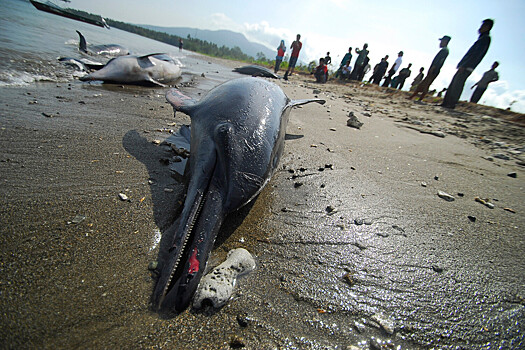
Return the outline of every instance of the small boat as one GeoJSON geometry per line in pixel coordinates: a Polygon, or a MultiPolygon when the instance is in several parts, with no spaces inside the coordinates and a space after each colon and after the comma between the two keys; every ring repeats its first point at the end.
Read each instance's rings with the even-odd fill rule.
{"type": "Polygon", "coordinates": [[[100,20],[84,16],[80,14],[73,12],[75,10],[69,9],[65,9],[49,1],[43,2],[34,0],[30,0],[31,4],[39,10],[71,19],[98,26],[103,27],[110,29],[104,18],[100,17],[100,20]]]}

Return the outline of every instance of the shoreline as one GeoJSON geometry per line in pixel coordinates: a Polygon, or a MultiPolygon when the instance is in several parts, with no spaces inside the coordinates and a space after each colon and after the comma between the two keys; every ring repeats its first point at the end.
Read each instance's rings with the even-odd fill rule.
{"type": "MultiPolygon", "coordinates": [[[[0,130],[2,272],[0,282],[3,344],[9,347],[77,348],[227,348],[244,345],[247,349],[343,347],[365,348],[375,339],[389,340],[402,348],[463,346],[471,349],[490,341],[497,346],[524,341],[515,322],[525,315],[523,285],[525,271],[523,233],[525,157],[523,115],[517,114],[518,123],[506,121],[506,111],[460,104],[456,112],[405,100],[405,94],[386,89],[352,84],[316,84],[311,76],[294,74],[289,82],[275,81],[292,100],[318,96],[327,100],[325,106],[310,105],[292,110],[288,127],[289,136],[278,171],[251,207],[231,216],[212,253],[210,265],[217,265],[231,248],[245,247],[256,257],[257,269],[239,281],[231,301],[223,308],[213,312],[187,310],[173,319],[162,319],[147,306],[154,283],[146,266],[157,258],[155,237],[170,225],[183,189],[164,164],[173,155],[161,143],[173,130],[190,119],[179,112],[175,115],[163,96],[167,89],[73,83],[40,83],[22,87],[1,87],[0,130]],[[364,124],[359,130],[346,125],[350,111],[364,124]],[[450,203],[436,195],[441,190],[456,198],[450,203]],[[496,206],[492,210],[474,198],[487,198],[496,206]],[[119,200],[119,193],[126,194],[130,201],[119,200]]],[[[203,59],[232,69],[244,63],[204,57],[203,59]]]]}

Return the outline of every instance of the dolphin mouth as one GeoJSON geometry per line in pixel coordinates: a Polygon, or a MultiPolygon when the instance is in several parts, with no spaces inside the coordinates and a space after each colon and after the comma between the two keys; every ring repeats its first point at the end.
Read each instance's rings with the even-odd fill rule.
{"type": "Polygon", "coordinates": [[[212,176],[206,180],[190,184],[181,216],[174,224],[173,241],[166,254],[153,295],[153,306],[157,312],[173,313],[180,313],[188,307],[201,279],[204,272],[209,255],[213,248],[216,238],[224,217],[222,196],[212,176]]]}

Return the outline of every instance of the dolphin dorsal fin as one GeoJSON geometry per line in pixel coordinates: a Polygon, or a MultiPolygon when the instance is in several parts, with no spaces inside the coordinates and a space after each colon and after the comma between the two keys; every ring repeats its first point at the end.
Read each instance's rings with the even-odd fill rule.
{"type": "Polygon", "coordinates": [[[80,31],[77,30],[76,32],[78,33],[79,37],[79,50],[85,53],[87,53],[87,44],[85,38],[80,31]]]}
{"type": "Polygon", "coordinates": [[[324,104],[326,101],[322,99],[301,99],[299,100],[292,100],[287,104],[285,108],[291,108],[297,106],[314,102],[321,104],[324,104]]]}
{"type": "Polygon", "coordinates": [[[191,112],[192,108],[196,105],[197,101],[190,97],[183,94],[182,92],[175,88],[171,88],[173,89],[168,90],[166,94],[166,98],[169,103],[173,106],[176,111],[180,111],[186,114],[191,116],[191,112]]]}

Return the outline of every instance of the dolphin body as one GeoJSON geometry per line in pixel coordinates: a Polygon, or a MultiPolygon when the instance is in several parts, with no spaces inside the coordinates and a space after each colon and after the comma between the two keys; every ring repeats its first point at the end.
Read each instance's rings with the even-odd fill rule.
{"type": "Polygon", "coordinates": [[[224,218],[230,213],[240,208],[255,198],[268,182],[276,169],[283,151],[286,131],[290,110],[295,106],[312,102],[326,103],[319,99],[299,100],[291,101],[278,85],[260,78],[248,77],[228,81],[213,89],[198,102],[184,95],[178,89],[170,89],[165,96],[175,109],[191,116],[190,156],[185,170],[186,186],[186,197],[179,217],[163,235],[170,241],[166,245],[170,247],[166,252],[159,252],[159,276],[152,297],[153,310],[163,313],[182,312],[190,303],[205,269],[207,261],[224,218]]]}
{"type": "Polygon", "coordinates": [[[256,65],[247,65],[249,66],[245,66],[233,69],[234,72],[237,72],[243,74],[254,76],[268,77],[271,78],[280,79],[280,77],[275,74],[270,70],[264,67],[256,65]]]}
{"type": "Polygon", "coordinates": [[[95,55],[116,56],[129,55],[130,51],[126,48],[122,46],[117,44],[113,44],[93,45],[88,48],[87,43],[85,38],[80,31],[76,30],[79,36],[79,50],[87,54],[95,55]]]}
{"type": "Polygon", "coordinates": [[[181,75],[181,68],[171,57],[166,54],[151,54],[143,56],[137,56],[133,55],[121,56],[109,60],[104,67],[79,79],[82,81],[103,81],[109,83],[131,84],[138,85],[153,85],[165,87],[166,85],[177,80],[181,75]]]}

